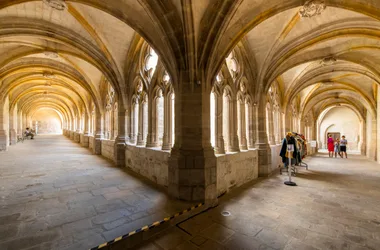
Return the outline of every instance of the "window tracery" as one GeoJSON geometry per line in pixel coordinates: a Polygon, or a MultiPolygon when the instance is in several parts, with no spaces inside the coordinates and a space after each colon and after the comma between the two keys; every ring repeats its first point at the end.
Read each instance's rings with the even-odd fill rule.
{"type": "Polygon", "coordinates": [[[240,150],[247,150],[248,146],[253,147],[251,125],[253,121],[251,120],[253,104],[247,85],[248,81],[243,75],[240,79],[236,78],[240,68],[230,57],[226,62],[221,71],[216,75],[210,96],[210,121],[211,143],[217,154],[223,154],[226,152],[236,152],[240,150]],[[223,74],[231,74],[232,71],[233,80],[226,80],[223,74]],[[231,62],[230,66],[227,65],[231,62]]]}

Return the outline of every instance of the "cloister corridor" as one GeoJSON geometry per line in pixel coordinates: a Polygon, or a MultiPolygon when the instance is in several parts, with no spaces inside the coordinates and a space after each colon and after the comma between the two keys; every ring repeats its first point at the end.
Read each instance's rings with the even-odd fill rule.
{"type": "Polygon", "coordinates": [[[153,222],[164,218],[189,207],[191,203],[170,200],[165,192],[124,169],[116,168],[114,164],[102,157],[93,155],[90,151],[73,142],[61,135],[39,135],[33,140],[28,140],[13,147],[7,152],[0,152],[0,249],[87,249],[101,244],[153,222]]]}
{"type": "Polygon", "coordinates": [[[0,250],[89,249],[93,250],[150,249],[168,250],[175,249],[242,249],[339,249],[380,249],[380,0],[0,0],[0,250]],[[286,175],[287,169],[300,172],[290,181],[286,175]]]}
{"type": "MultiPolygon", "coordinates": [[[[326,154],[320,154],[306,159],[310,167],[307,171],[303,167],[294,179],[298,186],[290,187],[283,185],[286,175],[276,174],[269,178],[261,178],[237,188],[220,198],[218,206],[162,231],[134,249],[322,249],[377,249],[380,244],[380,186],[379,180],[380,174],[377,163],[369,161],[362,156],[352,156],[348,159],[329,159],[326,154]],[[220,214],[226,210],[232,215],[225,217],[220,214]]],[[[37,136],[35,140],[28,140],[13,147],[7,152],[0,153],[1,160],[0,167],[0,249],[88,249],[187,208],[192,204],[168,199],[165,191],[160,191],[154,186],[131,172],[114,167],[112,163],[60,135],[52,136],[37,136]]],[[[114,249],[124,249],[115,245],[114,249]]]]}

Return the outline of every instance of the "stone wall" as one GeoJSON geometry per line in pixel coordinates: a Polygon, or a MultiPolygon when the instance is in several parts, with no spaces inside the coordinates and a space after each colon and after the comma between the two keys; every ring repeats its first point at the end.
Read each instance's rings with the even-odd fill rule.
{"type": "Polygon", "coordinates": [[[33,128],[39,134],[61,134],[62,132],[62,123],[61,119],[58,114],[58,113],[52,110],[45,109],[41,109],[36,112],[33,116],[32,121],[33,119],[33,128]],[[36,124],[38,121],[38,126],[36,129],[36,124]]]}
{"type": "Polygon", "coordinates": [[[163,186],[168,187],[168,160],[171,153],[168,152],[141,147],[138,147],[127,144],[125,153],[126,161],[126,166],[134,171],[156,183],[163,186]]]}
{"type": "Polygon", "coordinates": [[[271,145],[271,172],[276,171],[281,164],[281,166],[283,165],[282,160],[283,159],[279,156],[280,154],[281,149],[282,145],[271,145]]]}
{"type": "Polygon", "coordinates": [[[112,160],[113,162],[114,158],[114,147],[115,141],[113,140],[102,140],[101,143],[102,143],[101,148],[101,154],[108,159],[112,160]]]}
{"type": "Polygon", "coordinates": [[[231,188],[238,187],[254,179],[258,178],[258,150],[249,150],[249,151],[230,154],[222,155],[217,156],[217,191],[218,197],[224,193],[228,192],[231,188]]]}
{"type": "Polygon", "coordinates": [[[94,137],[93,136],[89,136],[89,149],[91,149],[92,150],[94,146],[94,137]]]}

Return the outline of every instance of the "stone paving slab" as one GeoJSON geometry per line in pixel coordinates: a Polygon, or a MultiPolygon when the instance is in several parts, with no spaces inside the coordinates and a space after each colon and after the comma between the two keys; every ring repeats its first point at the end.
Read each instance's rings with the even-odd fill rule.
{"type": "Polygon", "coordinates": [[[98,245],[170,215],[188,208],[191,204],[169,199],[166,193],[160,188],[141,177],[125,169],[119,169],[103,157],[92,155],[90,151],[62,136],[38,136],[33,140],[29,140],[11,147],[8,152],[0,152],[0,250],[13,249],[87,249],[98,245]]]}
{"type": "Polygon", "coordinates": [[[270,178],[262,179],[233,190],[219,199],[219,206],[209,210],[177,225],[175,229],[166,230],[135,249],[183,249],[187,250],[200,249],[212,250],[217,249],[245,250],[258,249],[313,250],[335,249],[340,250],[348,249],[353,250],[375,250],[380,249],[380,173],[380,165],[374,162],[369,161],[360,156],[354,156],[349,159],[330,159],[324,155],[308,158],[309,170],[301,169],[299,174],[293,180],[299,185],[295,187],[284,186],[285,175],[275,175],[270,178]],[[232,215],[225,217],[220,214],[224,211],[229,211],[232,215]],[[179,230],[187,237],[180,237],[179,230]]]}

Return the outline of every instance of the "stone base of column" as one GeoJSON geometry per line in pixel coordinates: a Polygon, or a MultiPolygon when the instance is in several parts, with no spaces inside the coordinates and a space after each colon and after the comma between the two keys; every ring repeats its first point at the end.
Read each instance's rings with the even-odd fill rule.
{"type": "Polygon", "coordinates": [[[11,129],[10,132],[10,145],[16,145],[17,143],[17,131],[15,129],[11,129]]]}
{"type": "Polygon", "coordinates": [[[80,143],[80,139],[81,133],[79,132],[74,132],[74,141],[78,143],[80,143]]]}
{"type": "Polygon", "coordinates": [[[7,151],[9,146],[8,135],[7,131],[5,130],[0,130],[0,151],[7,151]]]}
{"type": "Polygon", "coordinates": [[[217,144],[214,148],[215,152],[215,154],[225,154],[225,150],[224,141],[223,137],[219,137],[217,140],[217,144]]]}
{"type": "Polygon", "coordinates": [[[259,177],[266,177],[270,176],[272,172],[271,165],[271,149],[268,144],[264,145],[260,145],[258,148],[258,152],[259,172],[259,177]]]}
{"type": "Polygon", "coordinates": [[[81,134],[80,137],[81,135],[80,142],[81,146],[88,148],[89,146],[89,135],[87,134],[81,134]]]}
{"type": "Polygon", "coordinates": [[[70,137],[68,137],[72,140],[74,140],[74,131],[70,131],[70,137]]]}
{"type": "Polygon", "coordinates": [[[169,194],[173,197],[181,200],[190,201],[203,201],[210,205],[217,205],[216,174],[216,158],[212,148],[205,150],[182,150],[173,148],[169,161],[169,194]]]}
{"type": "Polygon", "coordinates": [[[161,149],[164,150],[171,150],[172,146],[172,145],[168,143],[165,143],[163,144],[161,149]]]}
{"type": "Polygon", "coordinates": [[[100,138],[95,138],[94,141],[93,149],[93,153],[96,155],[101,155],[101,151],[102,139],[100,138]]]}
{"type": "Polygon", "coordinates": [[[147,137],[146,147],[149,148],[159,147],[158,146],[158,142],[155,142],[156,139],[154,138],[156,137],[155,134],[148,134],[147,137]]]}

